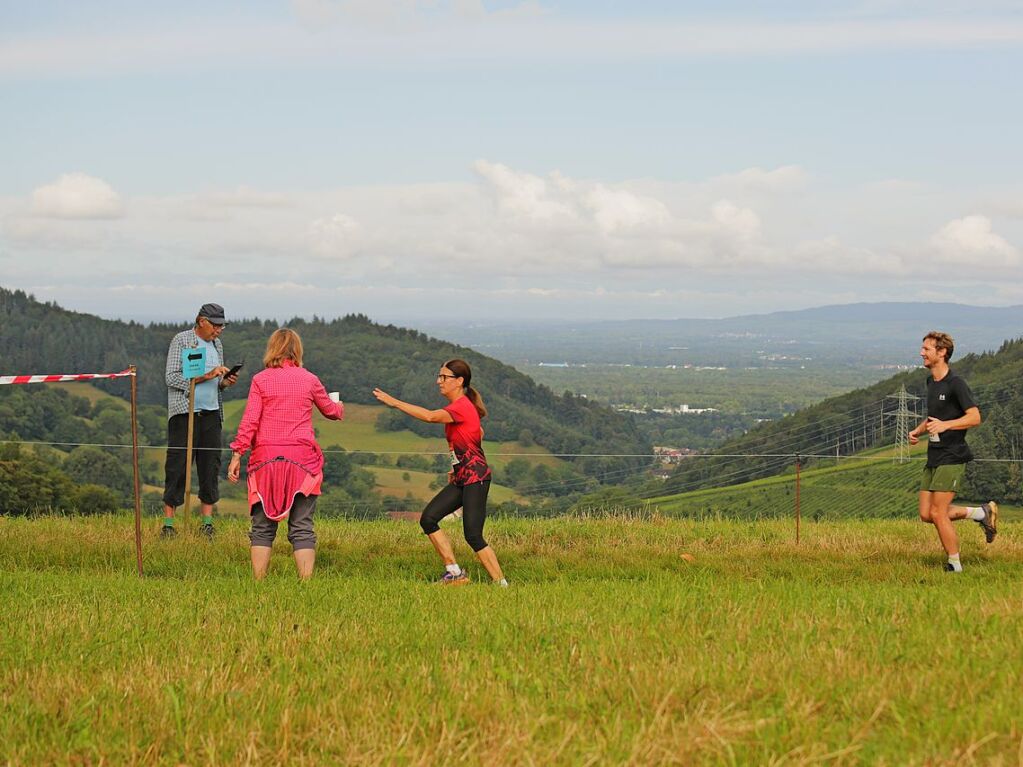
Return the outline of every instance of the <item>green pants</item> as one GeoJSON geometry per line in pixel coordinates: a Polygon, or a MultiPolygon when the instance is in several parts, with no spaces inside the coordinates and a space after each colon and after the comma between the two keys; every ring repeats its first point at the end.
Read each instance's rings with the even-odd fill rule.
{"type": "Polygon", "coordinates": [[[966,464],[951,464],[934,467],[925,467],[921,480],[920,490],[934,492],[957,492],[962,482],[965,472],[966,464]]]}

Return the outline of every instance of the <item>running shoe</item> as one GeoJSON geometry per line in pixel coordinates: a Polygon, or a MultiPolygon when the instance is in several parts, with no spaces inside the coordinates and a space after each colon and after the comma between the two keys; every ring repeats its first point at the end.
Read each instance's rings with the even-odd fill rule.
{"type": "Polygon", "coordinates": [[[980,506],[984,512],[984,516],[983,520],[978,521],[984,532],[987,543],[992,543],[997,534],[997,522],[999,510],[998,505],[995,501],[990,501],[980,506]]]}
{"type": "Polygon", "coordinates": [[[957,570],[950,562],[946,562],[943,568],[945,572],[961,572],[961,570],[957,570]]]}
{"type": "Polygon", "coordinates": [[[464,570],[457,575],[447,572],[436,582],[443,585],[456,586],[466,585],[470,582],[468,577],[464,570]]]}
{"type": "Polygon", "coordinates": [[[508,588],[509,586],[507,579],[503,578],[499,580],[493,581],[492,580],[492,584],[497,587],[508,588]]]}
{"type": "Polygon", "coordinates": [[[174,527],[165,525],[161,528],[160,537],[164,539],[169,539],[173,538],[177,536],[177,532],[174,527]]]}
{"type": "Polygon", "coordinates": [[[202,535],[208,539],[212,540],[215,535],[215,530],[213,524],[207,523],[201,526],[200,530],[202,535]]]}

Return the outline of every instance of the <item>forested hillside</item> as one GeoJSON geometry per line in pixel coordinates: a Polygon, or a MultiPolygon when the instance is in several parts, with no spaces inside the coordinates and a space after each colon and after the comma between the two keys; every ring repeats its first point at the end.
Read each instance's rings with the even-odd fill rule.
{"type": "MultiPolygon", "coordinates": [[[[434,383],[437,369],[448,357],[463,357],[473,366],[474,380],[492,413],[485,423],[487,438],[539,444],[555,453],[650,454],[651,447],[629,417],[570,394],[558,395],[511,367],[466,348],[429,337],[413,330],[375,324],[364,316],[349,316],[331,321],[294,319],[287,324],[302,335],[306,351],[306,366],[347,401],[373,404],[372,389],[378,385],[396,396],[427,405],[442,405],[434,383]]],[[[137,365],[140,403],[162,406],[166,401],[164,370],[168,343],[174,334],[188,326],[191,318],[184,312],[182,325],[145,325],[106,320],[38,301],[23,292],[0,289],[0,374],[102,372],[117,371],[131,364],[137,365]]],[[[245,398],[252,373],[259,371],[267,337],[278,323],[253,319],[232,322],[222,337],[228,364],[246,360],[238,386],[227,391],[228,398],[245,398]]],[[[592,476],[604,478],[636,461],[592,458],[577,461],[578,468],[592,476]]],[[[392,412],[381,420],[381,429],[426,428],[392,412]]],[[[126,398],[128,389],[123,380],[98,383],[106,391],[126,398]]]]}
{"type": "MultiPolygon", "coordinates": [[[[848,456],[865,449],[893,443],[898,401],[893,396],[904,385],[911,398],[907,405],[921,417],[925,412],[927,370],[921,367],[838,397],[834,397],[778,421],[763,424],[740,437],[730,440],[712,452],[721,456],[682,463],[665,485],[666,494],[706,487],[736,484],[790,470],[796,454],[804,457],[804,464],[813,465],[813,456],[848,456]]],[[[951,367],[967,380],[978,399],[984,423],[969,433],[969,441],[977,459],[1009,459],[1009,462],[975,461],[968,468],[969,489],[985,497],[997,497],[1017,503],[1023,499],[1019,460],[1023,457],[1023,348],[1023,338],[1004,342],[998,351],[952,358],[951,367]]],[[[911,418],[911,428],[920,421],[911,418]]]]}

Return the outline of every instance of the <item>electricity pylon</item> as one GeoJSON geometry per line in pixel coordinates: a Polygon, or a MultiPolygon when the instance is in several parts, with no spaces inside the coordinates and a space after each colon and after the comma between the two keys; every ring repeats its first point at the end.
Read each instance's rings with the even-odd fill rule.
{"type": "Polygon", "coordinates": [[[892,395],[888,395],[887,399],[896,399],[896,410],[885,411],[886,415],[896,416],[895,454],[893,462],[902,463],[909,461],[909,442],[910,420],[919,418],[915,412],[917,397],[909,394],[903,384],[899,391],[892,395]],[[913,410],[909,410],[909,405],[912,400],[913,410]]]}

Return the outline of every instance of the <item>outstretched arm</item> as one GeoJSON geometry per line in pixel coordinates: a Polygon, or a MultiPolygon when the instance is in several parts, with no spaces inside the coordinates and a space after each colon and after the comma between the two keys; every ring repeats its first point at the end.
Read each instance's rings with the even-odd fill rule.
{"type": "Polygon", "coordinates": [[[373,391],[374,396],[383,404],[400,410],[408,415],[425,422],[446,424],[455,422],[449,412],[443,409],[433,410],[401,401],[378,388],[373,391]]]}

